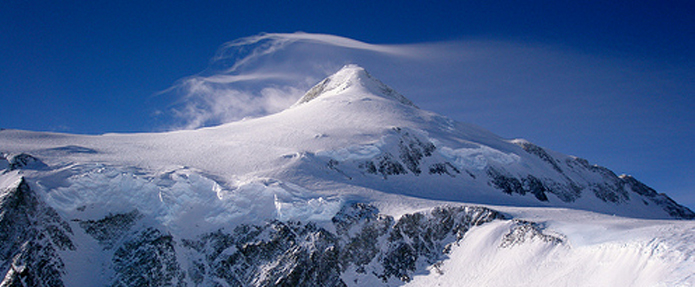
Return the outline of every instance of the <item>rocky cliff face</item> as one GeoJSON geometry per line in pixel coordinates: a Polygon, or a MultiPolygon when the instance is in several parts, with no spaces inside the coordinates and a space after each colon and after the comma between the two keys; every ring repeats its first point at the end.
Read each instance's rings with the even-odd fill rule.
{"type": "Polygon", "coordinates": [[[113,286],[345,286],[359,284],[360,282],[344,282],[340,275],[350,271],[385,283],[394,280],[408,282],[414,273],[445,258],[451,244],[456,244],[470,228],[495,220],[505,219],[503,215],[493,210],[480,207],[438,207],[427,213],[408,214],[397,220],[392,217],[380,214],[374,206],[360,203],[347,204],[332,220],[330,226],[320,227],[316,223],[286,222],[274,220],[262,225],[239,225],[228,231],[222,229],[190,239],[174,237],[154,228],[145,228],[141,230],[127,230],[138,217],[136,213],[112,215],[101,220],[79,224],[102,245],[104,249],[116,249],[112,259],[113,286]],[[117,232],[95,232],[96,229],[112,230],[117,232]],[[117,246],[112,243],[119,238],[123,238],[117,246]],[[128,233],[124,238],[121,231],[128,233]]]}
{"type": "Polygon", "coordinates": [[[64,251],[68,252],[77,250],[71,239],[72,231],[70,225],[64,220],[51,208],[44,205],[23,178],[0,195],[0,270],[2,270],[3,279],[0,286],[64,286],[61,277],[64,273],[64,263],[60,255],[64,251]]]}
{"type": "Polygon", "coordinates": [[[587,190],[602,201],[618,204],[623,203],[632,199],[642,200],[645,205],[655,204],[675,218],[694,219],[695,213],[686,207],[680,205],[664,194],[659,194],[654,190],[631,176],[625,175],[618,176],[609,169],[596,165],[592,165],[585,159],[574,157],[567,158],[564,162],[552,157],[541,147],[525,141],[514,141],[529,153],[538,157],[549,164],[563,178],[567,180],[565,184],[550,180],[541,181],[530,175],[525,179],[508,179],[500,178],[500,182],[511,182],[514,187],[509,190],[517,193],[532,192],[539,200],[543,200],[543,196],[547,192],[553,193],[565,202],[571,202],[580,196],[583,190],[587,190]],[[588,175],[599,180],[587,180],[588,175]],[[585,179],[584,183],[576,179],[585,179]]]}
{"type": "Polygon", "coordinates": [[[196,285],[211,286],[215,281],[221,280],[232,286],[342,286],[353,285],[360,282],[343,282],[340,275],[349,270],[367,277],[377,278],[385,283],[395,279],[407,283],[417,270],[434,264],[444,258],[450,244],[456,244],[470,228],[504,217],[499,213],[489,209],[478,207],[439,207],[428,213],[408,214],[397,220],[389,216],[379,214],[377,208],[365,204],[358,203],[345,206],[332,220],[331,231],[311,223],[273,221],[261,226],[239,226],[229,233],[222,230],[204,235],[196,239],[183,241],[183,246],[194,260],[188,272],[196,285]]]}
{"type": "MultiPolygon", "coordinates": [[[[329,222],[320,227],[317,223],[273,220],[261,225],[239,225],[230,230],[222,229],[192,238],[176,238],[162,229],[142,224],[143,217],[137,210],[121,214],[111,214],[99,220],[72,220],[101,246],[103,255],[111,257],[103,273],[112,275],[107,285],[114,286],[347,286],[359,285],[361,280],[377,280],[381,282],[408,282],[415,273],[444,259],[452,244],[457,244],[471,228],[496,220],[505,220],[505,216],[493,210],[481,207],[438,207],[428,212],[407,214],[397,219],[379,213],[376,207],[361,203],[352,203],[344,206],[329,222]],[[345,282],[342,277],[347,272],[359,275],[351,282],[345,282]]],[[[15,188],[6,191],[0,199],[1,257],[0,263],[4,271],[2,286],[64,286],[65,265],[62,256],[74,256],[85,251],[73,243],[74,234],[69,224],[57,213],[45,205],[22,179],[15,188]]]]}

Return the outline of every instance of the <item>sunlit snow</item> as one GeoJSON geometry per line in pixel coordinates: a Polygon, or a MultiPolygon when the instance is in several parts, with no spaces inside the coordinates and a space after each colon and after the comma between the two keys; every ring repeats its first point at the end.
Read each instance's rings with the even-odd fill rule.
{"type": "MultiPolygon", "coordinates": [[[[366,202],[395,217],[444,205],[484,205],[509,215],[515,220],[528,220],[543,226],[545,231],[565,240],[560,245],[532,238],[514,245],[502,247],[501,240],[514,224],[513,220],[497,221],[471,229],[444,260],[432,266],[421,266],[411,281],[372,282],[350,269],[342,277],[348,285],[380,284],[414,286],[458,286],[463,282],[472,286],[695,286],[695,246],[695,222],[670,220],[674,216],[643,194],[629,188],[615,175],[584,160],[531,146],[528,142],[507,140],[474,126],[456,122],[421,109],[356,65],[349,65],[319,84],[294,106],[276,114],[203,129],[163,133],[115,134],[91,136],[6,130],[0,131],[0,189],[9,191],[24,177],[48,205],[79,229],[76,222],[138,211],[146,224],[157,227],[178,238],[192,238],[200,234],[243,224],[260,224],[271,220],[313,222],[325,226],[347,202],[366,202]],[[540,190],[547,199],[529,192],[502,192],[506,180],[519,183],[516,190],[540,190]],[[13,156],[25,153],[34,156],[18,163],[13,156]],[[623,193],[599,193],[612,188],[620,189],[623,193]],[[568,190],[569,195],[550,190],[568,190]]],[[[101,279],[80,280],[83,259],[71,259],[66,262],[69,286],[87,286],[101,279]]],[[[92,239],[80,231],[75,236],[79,246],[96,246],[92,239]]]]}

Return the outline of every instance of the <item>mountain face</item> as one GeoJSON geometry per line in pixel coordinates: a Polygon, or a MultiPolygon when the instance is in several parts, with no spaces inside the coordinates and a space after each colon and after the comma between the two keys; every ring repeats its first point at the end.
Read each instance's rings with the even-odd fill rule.
{"type": "Polygon", "coordinates": [[[198,130],[151,134],[112,134],[89,136],[4,130],[0,132],[0,286],[425,286],[473,283],[491,286],[508,286],[510,282],[525,282],[529,285],[605,285],[619,274],[625,286],[695,284],[695,248],[687,244],[695,239],[695,223],[673,219],[694,219],[695,213],[628,175],[617,175],[606,168],[590,164],[587,160],[548,150],[521,139],[506,140],[480,128],[457,122],[422,109],[359,67],[350,64],[310,89],[294,106],[278,114],[198,130]],[[552,276],[553,272],[572,276],[552,276]]]}
{"type": "Polygon", "coordinates": [[[62,251],[74,251],[76,247],[71,239],[72,230],[69,224],[65,221],[50,207],[45,205],[30,188],[24,179],[20,179],[0,196],[0,257],[1,267],[5,275],[0,286],[64,286],[61,277],[65,272],[64,268],[65,264],[58,254],[62,251]]]}

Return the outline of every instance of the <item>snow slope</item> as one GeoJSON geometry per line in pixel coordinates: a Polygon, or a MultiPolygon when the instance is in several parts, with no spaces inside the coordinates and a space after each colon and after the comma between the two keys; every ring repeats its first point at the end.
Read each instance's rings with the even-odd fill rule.
{"type": "MultiPolygon", "coordinates": [[[[561,238],[560,243],[527,231],[518,240],[510,241],[507,236],[519,223],[514,221],[502,221],[487,225],[469,233],[452,251],[448,259],[435,269],[430,267],[429,273],[418,276],[404,286],[694,286],[695,255],[692,243],[695,238],[695,224],[691,221],[683,222],[643,220],[615,217],[570,210],[533,211],[533,221],[547,234],[561,238]]],[[[525,230],[516,232],[522,235],[525,230]]]]}
{"type": "Polygon", "coordinates": [[[524,140],[506,140],[487,131],[421,109],[357,65],[348,65],[313,88],[291,108],[277,114],[203,129],[163,133],[78,135],[9,130],[0,130],[0,187],[6,200],[0,200],[0,228],[20,233],[33,230],[11,246],[38,246],[34,248],[14,250],[6,241],[0,250],[13,250],[0,257],[0,270],[7,270],[3,285],[36,276],[60,280],[70,286],[146,284],[133,278],[174,285],[267,285],[271,282],[341,282],[348,285],[427,285],[469,282],[489,286],[565,285],[590,286],[605,282],[615,286],[693,284],[692,248],[687,244],[694,235],[692,222],[670,220],[695,218],[693,212],[631,177],[618,175],[586,160],[544,149],[524,140]],[[53,273],[20,275],[30,264],[16,258],[40,253],[59,254],[53,273]],[[299,267],[309,264],[299,254],[326,254],[348,259],[320,259],[341,277],[315,278],[331,270],[305,270],[299,267]],[[25,220],[24,230],[11,224],[20,208],[50,215],[25,220]],[[489,221],[469,221],[483,211],[454,208],[463,205],[485,206],[493,211],[489,221]],[[358,260],[344,254],[356,244],[374,256],[358,260]],[[461,223],[429,236],[438,219],[461,223]],[[352,207],[371,212],[348,223],[343,222],[352,207]],[[357,234],[373,234],[379,242],[359,243],[357,234]],[[256,268],[251,258],[276,258],[256,268]],[[160,270],[143,278],[133,270],[160,270]],[[12,203],[15,198],[33,198],[25,205],[12,203]],[[231,264],[241,256],[252,263],[231,264]],[[152,266],[137,266],[138,262],[154,262],[152,266]],[[400,262],[412,254],[418,260],[400,262]],[[154,256],[157,260],[146,261],[141,256],[154,256]],[[271,270],[284,270],[275,278],[271,270]],[[257,253],[256,243],[267,253],[257,253]],[[440,206],[454,206],[441,212],[440,206]]]}

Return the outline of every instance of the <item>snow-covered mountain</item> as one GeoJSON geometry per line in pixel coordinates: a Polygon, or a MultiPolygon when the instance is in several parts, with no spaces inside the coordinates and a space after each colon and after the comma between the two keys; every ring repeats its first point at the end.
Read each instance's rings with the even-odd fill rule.
{"type": "Polygon", "coordinates": [[[0,130],[0,272],[5,276],[0,286],[382,286],[482,285],[487,286],[565,285],[650,286],[695,285],[695,248],[689,245],[695,238],[695,222],[680,219],[695,219],[695,213],[629,176],[616,174],[587,160],[548,150],[524,140],[507,140],[486,131],[422,109],[357,66],[349,65],[312,87],[296,104],[281,113],[198,130],[140,134],[109,134],[94,136],[0,130]]]}

